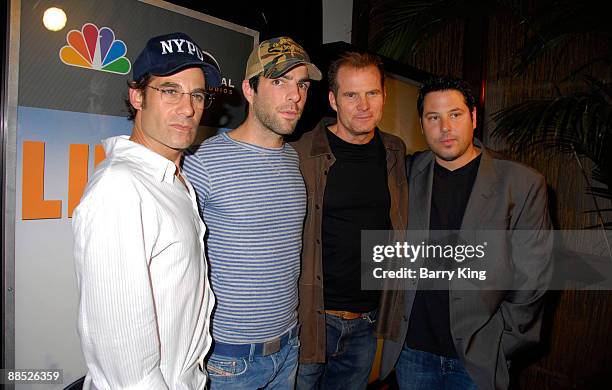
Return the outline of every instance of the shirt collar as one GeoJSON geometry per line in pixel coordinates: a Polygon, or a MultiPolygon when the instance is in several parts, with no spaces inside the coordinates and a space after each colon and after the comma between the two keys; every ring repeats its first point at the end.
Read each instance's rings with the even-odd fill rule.
{"type": "Polygon", "coordinates": [[[173,183],[176,178],[175,174],[177,169],[176,165],[171,161],[142,145],[132,141],[125,135],[108,138],[102,141],[107,158],[127,158],[136,162],[141,167],[143,171],[149,174],[158,181],[163,182],[173,183]]]}

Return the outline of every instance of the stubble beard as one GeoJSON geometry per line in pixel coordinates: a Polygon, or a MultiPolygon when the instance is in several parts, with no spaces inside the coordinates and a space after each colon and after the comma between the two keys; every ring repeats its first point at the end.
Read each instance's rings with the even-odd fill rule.
{"type": "Polygon", "coordinates": [[[468,144],[464,145],[458,145],[459,147],[455,150],[451,150],[447,152],[442,148],[438,154],[437,152],[437,156],[441,159],[445,161],[450,162],[454,161],[460,158],[467,153],[468,150],[470,146],[469,142],[468,144]]]}
{"type": "Polygon", "coordinates": [[[282,136],[292,134],[302,113],[300,111],[297,117],[293,122],[286,121],[274,115],[277,112],[273,109],[266,110],[264,106],[255,101],[253,107],[255,116],[262,125],[274,133],[282,136]]]}

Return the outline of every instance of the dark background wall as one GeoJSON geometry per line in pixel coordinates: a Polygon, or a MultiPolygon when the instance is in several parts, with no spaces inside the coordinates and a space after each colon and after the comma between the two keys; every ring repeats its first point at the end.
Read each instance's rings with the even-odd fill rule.
{"type": "MultiPolygon", "coordinates": [[[[612,387],[612,293],[608,291],[594,292],[569,290],[552,294],[548,326],[544,329],[545,344],[535,353],[523,362],[524,369],[520,377],[521,388],[592,389],[612,387]]],[[[609,50],[612,44],[608,41],[585,35],[574,40],[566,50],[549,52],[532,65],[521,78],[510,76],[509,54],[515,53],[526,38],[526,30],[513,15],[501,13],[488,18],[488,47],[485,54],[488,65],[485,70],[486,95],[484,111],[487,116],[507,106],[529,99],[556,96],[555,84],[560,84],[566,88],[579,88],[571,83],[560,83],[561,78],[565,76],[584,59],[609,50]]],[[[593,198],[587,194],[587,184],[575,158],[568,155],[558,155],[542,149],[525,161],[546,175],[552,197],[551,211],[557,229],[579,229],[596,224],[595,214],[583,212],[594,208],[593,198]]],[[[589,73],[604,80],[612,80],[612,70],[609,65],[593,67],[589,73]]],[[[503,140],[492,138],[490,133],[495,123],[489,119],[482,130],[492,145],[503,148],[503,140]]],[[[603,207],[610,208],[609,202],[602,202],[603,207]]],[[[583,163],[590,167],[589,161],[582,158],[583,163]]],[[[594,13],[601,12],[593,8],[594,13]]]]}
{"type": "Polygon", "coordinates": [[[170,2],[256,30],[260,32],[260,41],[277,36],[286,35],[291,37],[307,49],[317,49],[322,44],[322,5],[321,0],[310,1],[295,6],[285,1],[272,0],[267,2],[258,0],[245,2],[230,1],[212,2],[208,1],[172,0],[170,2]]]}
{"type": "MultiPolygon", "coordinates": [[[[471,13],[470,18],[450,21],[424,42],[418,54],[409,56],[405,63],[435,74],[462,77],[471,82],[475,91],[482,92],[479,133],[489,146],[502,151],[507,146],[503,139],[493,137],[491,133],[495,125],[490,115],[501,109],[529,99],[556,96],[561,92],[556,88],[577,89],[579,81],[560,81],[585,60],[611,51],[612,43],[604,34],[578,34],[564,50],[552,50],[531,65],[518,77],[512,75],[512,67],[519,49],[529,37],[525,21],[510,13],[501,11],[490,14],[482,14],[478,8],[473,7],[465,14],[471,13]]],[[[514,385],[522,389],[597,389],[612,388],[612,291],[583,291],[569,290],[551,292],[543,335],[543,343],[516,361],[514,385]]],[[[522,160],[542,172],[546,177],[549,187],[550,207],[556,229],[582,229],[597,223],[594,214],[583,212],[594,208],[593,198],[587,194],[586,180],[575,158],[569,155],[561,155],[540,147],[533,155],[513,154],[513,158],[522,160]]],[[[362,47],[370,47],[373,35],[380,27],[372,17],[373,10],[391,2],[383,0],[355,0],[355,20],[359,22],[360,31],[353,31],[353,41],[362,47]]],[[[608,62],[588,68],[588,73],[604,81],[612,81],[612,68],[608,62]]],[[[535,6],[536,2],[525,1],[525,19],[535,6]]],[[[593,7],[593,19],[604,10],[593,7]]],[[[581,162],[589,171],[590,162],[582,157],[581,162]]],[[[601,202],[600,208],[610,208],[609,202],[601,202]]]]}

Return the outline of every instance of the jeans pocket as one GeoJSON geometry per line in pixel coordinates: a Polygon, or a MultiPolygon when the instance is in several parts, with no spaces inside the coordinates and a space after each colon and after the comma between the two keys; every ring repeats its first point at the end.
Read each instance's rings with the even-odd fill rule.
{"type": "Polygon", "coordinates": [[[371,311],[368,313],[366,313],[364,320],[368,321],[371,326],[373,326],[376,324],[378,317],[378,310],[374,309],[376,310],[371,311]]]}
{"type": "Polygon", "coordinates": [[[239,358],[225,357],[216,355],[212,355],[206,363],[206,368],[210,376],[221,377],[233,377],[241,375],[247,371],[248,365],[245,358],[239,358]]]}
{"type": "Polygon", "coordinates": [[[289,340],[288,341],[288,345],[295,348],[299,348],[301,344],[300,341],[299,337],[295,337],[289,340]]]}

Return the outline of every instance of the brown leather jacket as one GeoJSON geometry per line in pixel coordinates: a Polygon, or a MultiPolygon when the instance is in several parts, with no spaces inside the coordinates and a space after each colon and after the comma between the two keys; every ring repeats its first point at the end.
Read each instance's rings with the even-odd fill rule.
{"type": "MultiPolygon", "coordinates": [[[[298,311],[301,328],[300,340],[301,344],[300,355],[300,363],[325,363],[326,342],[324,304],[324,294],[321,244],[323,200],[328,170],[335,161],[326,136],[326,127],[335,123],[336,118],[323,118],[313,130],[305,134],[292,145],[299,154],[301,171],[305,181],[308,195],[308,203],[303,235],[302,261],[301,274],[299,282],[299,306],[298,311]]],[[[389,193],[391,198],[390,219],[394,230],[404,230],[407,224],[408,202],[408,189],[405,171],[405,145],[400,138],[380,131],[383,144],[386,150],[389,193]]],[[[399,300],[403,298],[393,291],[385,291],[381,296],[376,333],[381,337],[387,337],[393,329],[398,329],[401,313],[399,300]]]]}

